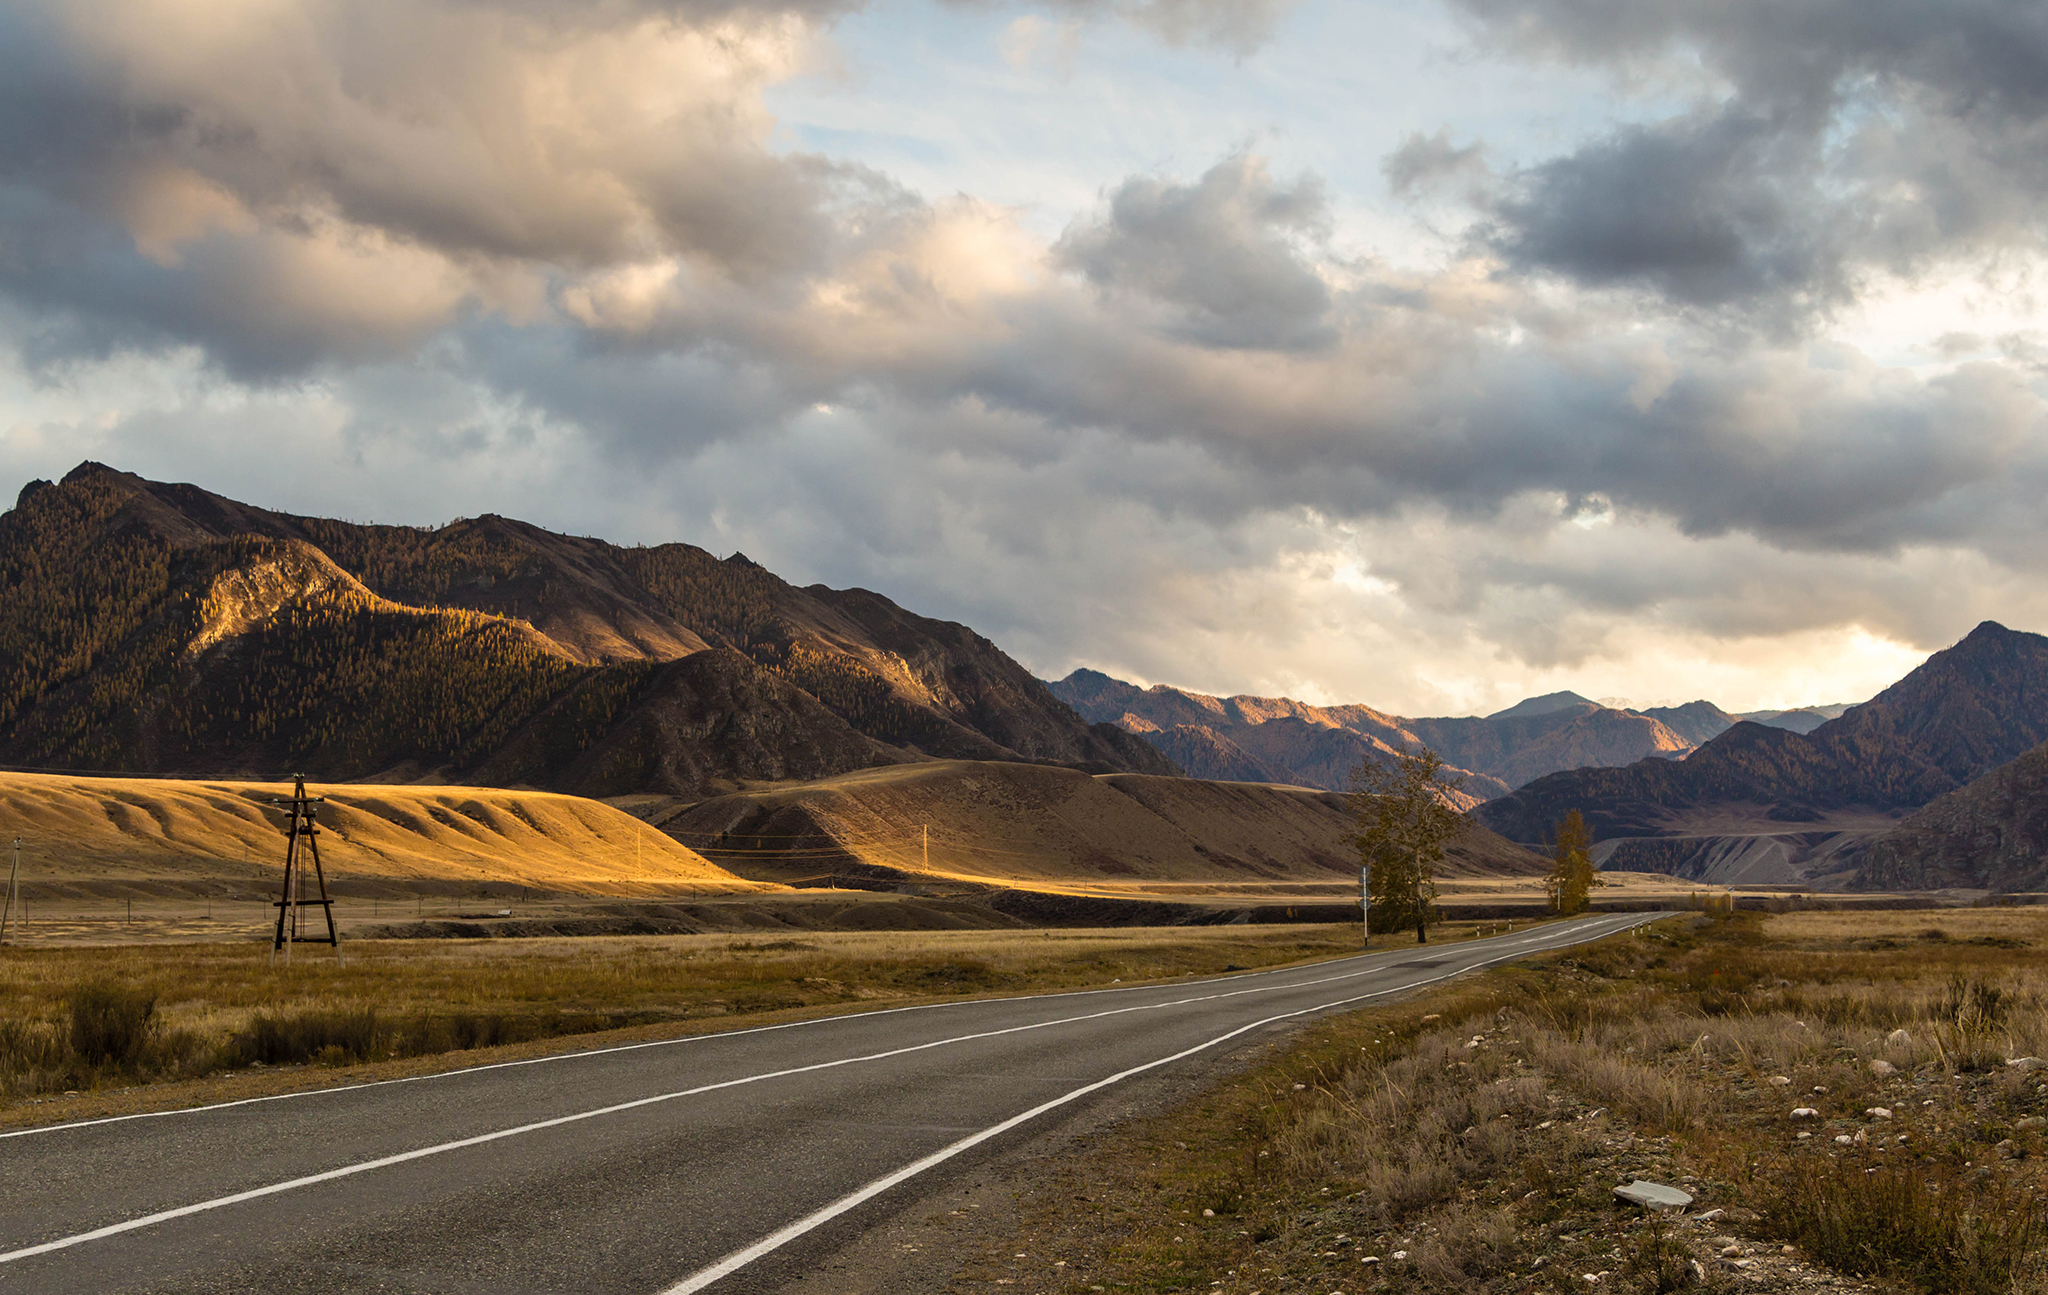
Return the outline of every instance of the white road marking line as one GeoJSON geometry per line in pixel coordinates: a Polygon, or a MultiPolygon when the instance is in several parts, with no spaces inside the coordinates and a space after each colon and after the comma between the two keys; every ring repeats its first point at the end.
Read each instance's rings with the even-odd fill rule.
{"type": "MultiPolygon", "coordinates": [[[[436,1155],[727,1088],[914,1053],[948,1045],[1115,1016],[1293,988],[1306,988],[1372,973],[1383,968],[1369,968],[1343,975],[1289,985],[1267,986],[1137,1006],[952,1037],[861,1056],[844,1058],[727,1080],[535,1122],[387,1156],[159,1212],[1,1254],[0,1265],[45,1254],[181,1218],[436,1155]]],[[[1163,1065],[1264,1024],[1367,999],[1415,989],[1508,960],[1511,954],[1474,963],[1428,979],[1265,1019],[1185,1051],[1098,1082],[977,1135],[870,1187],[823,1212],[805,1227],[805,1219],[774,1235],[783,1239],[754,1253],[765,1241],[740,1253],[750,1255],[736,1267],[782,1244],[907,1177],[1030,1118],[1125,1077],[1163,1065]]]]}
{"type": "Polygon", "coordinates": [[[967,1137],[880,1178],[700,1270],[658,1295],[693,1295],[757,1259],[802,1236],[893,1187],[972,1148],[1062,1106],[1128,1078],[1180,1060],[1269,1024],[1430,985],[1508,960],[1509,954],[1424,980],[1264,1018],[1175,1053],[1090,1083],[967,1137]]]}
{"type": "MultiPolygon", "coordinates": [[[[431,1074],[356,1083],[179,1108],[75,1121],[0,1132],[0,1140],[36,1136],[119,1123],[197,1114],[251,1105],[356,1092],[376,1088],[454,1078],[505,1069],[551,1064],[642,1050],[729,1039],[743,1036],[896,1014],[1001,1002],[1014,1003],[1107,994],[1121,994],[1231,982],[1254,976],[1281,975],[1301,967],[1247,972],[1192,981],[1180,985],[1156,984],[976,999],[959,999],[943,1002],[836,1014],[799,1021],[721,1031],[465,1067],[431,1074]]],[[[1327,966],[1366,960],[1385,961],[1399,951],[1347,955],[1319,965],[1327,966]]],[[[1491,937],[1510,941],[1527,937],[1491,937]]],[[[1571,928],[1560,926],[1549,930],[1560,931],[1571,928]]]]}

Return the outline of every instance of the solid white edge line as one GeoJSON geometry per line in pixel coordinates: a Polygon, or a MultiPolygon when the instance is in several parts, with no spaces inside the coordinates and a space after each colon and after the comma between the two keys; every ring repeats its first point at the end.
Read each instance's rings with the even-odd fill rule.
{"type": "MultiPolygon", "coordinates": [[[[1515,955],[1505,955],[1408,985],[1381,990],[1268,1017],[1248,1024],[1171,1055],[1123,1071],[1074,1090],[971,1135],[884,1176],[696,1272],[658,1295],[691,1295],[897,1185],[968,1150],[1062,1106],[1128,1078],[1180,1060],[1269,1024],[1394,994],[1408,992],[1492,966],[1515,955]]],[[[1632,922],[1616,926],[1617,931],[1640,923],[1632,922]]]]}
{"type": "MultiPolygon", "coordinates": [[[[1305,988],[1372,973],[1366,969],[1306,983],[1255,988],[1105,1011],[930,1041],[891,1050],[736,1078],[544,1120],[378,1158],[171,1209],[0,1254],[2,1265],[181,1218],[440,1154],[726,1088],[888,1058],[950,1045],[1129,1013],[1154,1010],[1284,989],[1305,988]]],[[[1030,1118],[1121,1079],[1187,1056],[1264,1024],[1367,999],[1420,988],[1509,960],[1518,954],[1508,953],[1420,981],[1264,1019],[1172,1056],[1152,1062],[1078,1090],[966,1140],[906,1169],[918,1172],[1030,1118]]],[[[763,1254],[913,1174],[901,1171],[830,1207],[804,1227],[759,1250],[763,1254]]]]}
{"type": "MultiPolygon", "coordinates": [[[[580,1060],[634,1051],[735,1038],[741,1036],[905,1013],[1000,1002],[1019,1003],[1046,999],[1194,987],[1372,959],[1384,960],[1399,951],[1374,952],[1369,950],[1306,966],[1257,970],[1178,983],[1173,982],[977,999],[965,999],[833,1014],[799,1021],[712,1032],[458,1068],[429,1074],[370,1081],[165,1110],[65,1122],[0,1132],[0,1140],[43,1135],[125,1122],[199,1114],[250,1105],[343,1094],[384,1087],[453,1078],[497,1070],[580,1060]]],[[[1526,941],[1529,935],[1491,937],[1477,943],[1526,941]]],[[[1542,927],[1531,935],[1548,934],[1542,927]]],[[[1568,929],[1562,924],[1549,930],[1568,929]]],[[[1309,981],[1302,986],[1326,982],[1309,981]]]]}

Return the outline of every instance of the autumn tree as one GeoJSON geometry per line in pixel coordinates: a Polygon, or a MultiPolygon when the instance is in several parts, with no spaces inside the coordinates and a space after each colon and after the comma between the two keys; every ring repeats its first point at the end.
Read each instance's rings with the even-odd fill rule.
{"type": "Polygon", "coordinates": [[[1546,886],[1553,910],[1561,915],[1572,915],[1585,910],[1590,903],[1590,888],[1604,884],[1597,876],[1590,853],[1591,835],[1579,811],[1573,808],[1556,827],[1552,868],[1546,879],[1546,886]]]}
{"type": "Polygon", "coordinates": [[[1444,761],[1426,746],[1413,753],[1368,754],[1353,774],[1351,800],[1358,828],[1351,838],[1367,871],[1371,926],[1390,931],[1413,925],[1420,943],[1426,943],[1426,927],[1436,895],[1435,876],[1449,845],[1460,834],[1463,824],[1452,795],[1462,786],[1462,778],[1444,776],[1444,761]]]}

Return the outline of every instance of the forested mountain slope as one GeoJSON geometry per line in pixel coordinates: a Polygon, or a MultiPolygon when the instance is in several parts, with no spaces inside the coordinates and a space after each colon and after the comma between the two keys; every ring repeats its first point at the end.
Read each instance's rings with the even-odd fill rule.
{"type": "Polygon", "coordinates": [[[328,779],[438,775],[602,794],[646,788],[688,795],[744,779],[806,778],[929,756],[1048,761],[1108,770],[1174,771],[1157,751],[1111,725],[1091,727],[1013,660],[966,627],[917,616],[866,590],[797,589],[740,556],[722,561],[686,544],[632,550],[489,516],[436,528],[369,526],[258,510],[189,485],[163,485],[88,462],[57,483],[33,482],[0,521],[0,763],[85,770],[273,775],[286,767],[328,779]]]}

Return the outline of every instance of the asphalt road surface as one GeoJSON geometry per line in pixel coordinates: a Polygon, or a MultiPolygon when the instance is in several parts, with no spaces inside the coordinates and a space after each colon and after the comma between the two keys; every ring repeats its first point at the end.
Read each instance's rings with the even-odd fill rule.
{"type": "Polygon", "coordinates": [[[1199,981],[897,1009],[577,1053],[418,1078],[172,1112],[29,1129],[0,1135],[0,1292],[513,1292],[737,1295],[780,1290],[846,1245],[917,1188],[914,1180],[982,1162],[1127,1083],[1170,1082],[1175,1064],[1502,961],[1611,935],[1657,914],[1598,915],[1503,937],[1199,981]]]}

